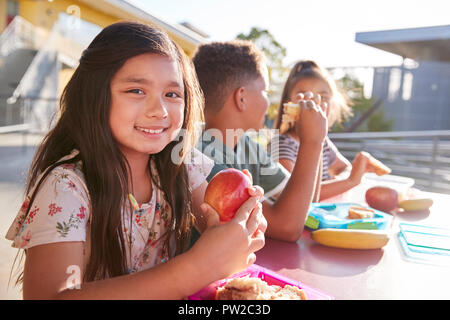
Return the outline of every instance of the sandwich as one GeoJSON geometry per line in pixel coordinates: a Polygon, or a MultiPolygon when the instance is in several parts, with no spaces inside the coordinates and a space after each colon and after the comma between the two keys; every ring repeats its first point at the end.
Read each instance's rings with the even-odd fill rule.
{"type": "Polygon", "coordinates": [[[372,171],[377,175],[379,176],[391,173],[391,169],[378,160],[372,157],[370,157],[370,161],[369,165],[371,166],[371,171],[372,171]]]}
{"type": "Polygon", "coordinates": [[[266,282],[258,278],[246,276],[246,277],[230,279],[224,286],[218,288],[216,292],[216,300],[306,300],[307,298],[303,290],[295,286],[287,285],[283,287],[275,285],[270,285],[266,282]]]}
{"type": "Polygon", "coordinates": [[[280,128],[280,133],[282,134],[286,132],[290,129],[294,127],[295,121],[299,120],[300,111],[300,107],[297,103],[288,102],[283,104],[283,111],[280,128]]]}
{"type": "Polygon", "coordinates": [[[347,219],[358,219],[373,218],[374,216],[374,210],[368,208],[356,206],[352,206],[349,208],[348,215],[347,219]]]}

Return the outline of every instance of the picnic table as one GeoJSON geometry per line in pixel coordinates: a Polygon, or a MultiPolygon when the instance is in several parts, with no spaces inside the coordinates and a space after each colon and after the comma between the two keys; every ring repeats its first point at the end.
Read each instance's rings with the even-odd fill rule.
{"type": "Polygon", "coordinates": [[[413,212],[394,212],[390,229],[390,239],[387,245],[380,249],[366,250],[333,248],[321,245],[311,239],[311,230],[305,228],[301,238],[295,244],[266,238],[266,244],[264,248],[257,252],[257,264],[290,278],[322,291],[339,300],[348,299],[364,300],[399,299],[450,299],[450,264],[415,260],[405,254],[397,236],[400,222],[424,225],[450,229],[450,195],[424,192],[425,196],[433,199],[434,203],[430,210],[413,212]]]}

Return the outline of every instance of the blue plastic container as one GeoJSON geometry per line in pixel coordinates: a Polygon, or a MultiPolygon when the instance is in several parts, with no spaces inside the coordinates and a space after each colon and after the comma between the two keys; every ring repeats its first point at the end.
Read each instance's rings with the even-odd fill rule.
{"type": "Polygon", "coordinates": [[[374,212],[374,218],[356,219],[347,219],[348,211],[351,206],[365,207],[356,203],[312,203],[309,210],[307,219],[305,226],[311,229],[335,228],[344,229],[386,229],[389,225],[392,219],[392,215],[386,213],[375,209],[371,208],[374,212]]]}

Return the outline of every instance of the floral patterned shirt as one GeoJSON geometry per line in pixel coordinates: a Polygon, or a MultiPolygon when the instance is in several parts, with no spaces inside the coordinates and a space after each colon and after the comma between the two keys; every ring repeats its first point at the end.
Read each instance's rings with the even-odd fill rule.
{"type": "MultiPolygon", "coordinates": [[[[27,215],[30,197],[34,190],[27,196],[7,233],[6,238],[13,241],[12,246],[21,249],[26,249],[39,245],[58,242],[79,241],[84,242],[84,262],[86,266],[90,251],[90,231],[91,209],[88,190],[81,170],[82,162],[74,164],[63,164],[53,169],[42,183],[38,192],[27,215]]],[[[125,241],[127,241],[126,249],[129,272],[135,272],[147,269],[165,261],[169,258],[169,252],[164,251],[162,236],[169,227],[171,212],[170,206],[165,202],[163,194],[152,182],[152,194],[150,202],[133,206],[128,201],[123,209],[124,219],[122,223],[125,241]],[[133,207],[132,217],[129,215],[133,207]]],[[[209,174],[214,164],[212,160],[205,156],[195,148],[186,163],[190,190],[194,190],[204,182],[209,174]]],[[[60,159],[65,160],[75,157],[79,152],[74,149],[69,155],[60,159]]]]}

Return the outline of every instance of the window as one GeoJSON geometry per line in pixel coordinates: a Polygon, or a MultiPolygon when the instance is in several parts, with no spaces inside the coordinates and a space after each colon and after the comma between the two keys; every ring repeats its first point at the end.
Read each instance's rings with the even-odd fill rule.
{"type": "Polygon", "coordinates": [[[402,99],[406,101],[409,101],[411,97],[413,82],[413,74],[410,72],[405,72],[403,82],[403,86],[402,99]]]}
{"type": "Polygon", "coordinates": [[[398,97],[401,81],[401,70],[397,68],[392,68],[390,72],[389,82],[388,101],[391,102],[395,101],[398,97]]]}

